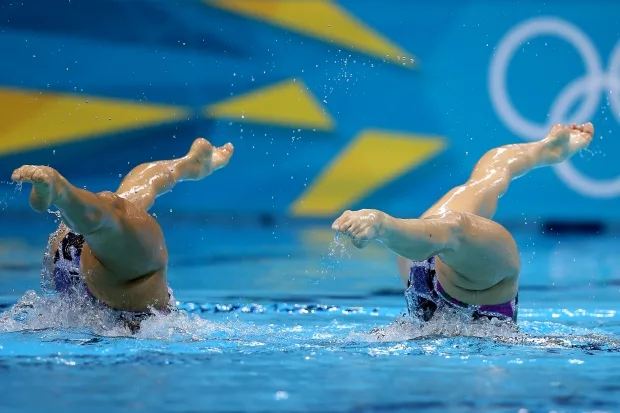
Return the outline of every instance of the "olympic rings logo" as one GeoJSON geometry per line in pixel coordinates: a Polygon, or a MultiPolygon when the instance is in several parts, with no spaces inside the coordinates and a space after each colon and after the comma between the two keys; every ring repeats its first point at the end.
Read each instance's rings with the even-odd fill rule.
{"type": "MultiPolygon", "coordinates": [[[[561,19],[545,17],[528,20],[516,26],[502,39],[490,64],[489,81],[489,90],[492,103],[498,115],[512,132],[526,140],[538,140],[544,137],[552,125],[558,123],[580,123],[589,121],[598,109],[602,93],[608,93],[608,103],[616,119],[620,124],[620,41],[614,48],[606,72],[596,49],[590,39],[577,27],[561,19]],[[561,91],[552,104],[547,123],[542,124],[536,123],[523,117],[513,106],[507,91],[506,80],[508,66],[515,53],[525,42],[541,35],[552,35],[566,41],[576,48],[586,66],[586,74],[570,83],[561,91]],[[581,97],[583,102],[569,120],[569,111],[581,97]]],[[[585,176],[576,169],[570,161],[554,166],[556,173],[567,185],[581,194],[599,198],[610,198],[620,195],[620,176],[606,180],[596,180],[585,176]]]]}

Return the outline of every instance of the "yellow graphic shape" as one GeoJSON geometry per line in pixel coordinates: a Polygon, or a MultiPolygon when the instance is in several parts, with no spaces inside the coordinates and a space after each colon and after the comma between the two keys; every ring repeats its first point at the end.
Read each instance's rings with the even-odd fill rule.
{"type": "Polygon", "coordinates": [[[0,124],[0,155],[15,152],[85,139],[105,134],[163,123],[182,119],[188,115],[184,108],[138,103],[126,102],[119,100],[80,96],[67,94],[46,93],[8,89],[0,89],[0,112],[3,120],[0,124]]]}
{"type": "Polygon", "coordinates": [[[323,172],[300,198],[292,205],[292,213],[297,216],[329,217],[344,211],[348,207],[378,188],[400,176],[434,156],[445,148],[444,140],[438,137],[394,133],[380,130],[366,130],[359,135],[323,172]]]}
{"type": "Polygon", "coordinates": [[[320,130],[331,131],[334,126],[334,121],[302,82],[298,80],[289,80],[214,104],[206,108],[206,115],[213,118],[228,119],[233,119],[237,121],[260,123],[301,128],[312,128],[320,130]]]}
{"type": "Polygon", "coordinates": [[[329,0],[203,0],[209,5],[253,18],[265,21],[275,25],[346,48],[401,65],[413,67],[417,59],[348,13],[341,7],[329,0]]]}

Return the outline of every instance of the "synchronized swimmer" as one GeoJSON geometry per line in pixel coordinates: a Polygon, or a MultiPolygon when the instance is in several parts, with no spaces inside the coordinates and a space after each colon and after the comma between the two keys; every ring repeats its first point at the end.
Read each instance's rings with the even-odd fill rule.
{"type": "MultiPolygon", "coordinates": [[[[377,210],[345,211],[332,225],[333,230],[346,234],[357,248],[362,248],[375,239],[398,255],[398,268],[405,283],[409,314],[423,321],[429,321],[439,307],[449,307],[466,313],[475,319],[485,317],[516,321],[518,309],[518,283],[520,263],[517,245],[509,232],[492,219],[499,199],[507,190],[510,182],[535,168],[560,163],[590,144],[594,131],[592,123],[582,125],[554,126],[546,137],[538,142],[509,145],[491,150],[479,160],[467,182],[451,190],[418,219],[399,219],[377,210]]],[[[44,266],[49,270],[51,287],[61,296],[70,299],[78,294],[96,304],[112,309],[132,329],[139,328],[140,322],[155,312],[171,312],[175,305],[166,278],[168,256],[163,234],[158,222],[147,213],[158,196],[168,192],[177,182],[202,179],[228,164],[234,150],[230,143],[218,148],[199,137],[184,158],[139,165],[127,175],[116,192],[93,193],[73,186],[55,170],[46,166],[22,166],[13,172],[13,181],[33,184],[29,202],[34,210],[43,212],[53,205],[60,213],[62,224],[50,237],[44,266]]]]}
{"type": "Polygon", "coordinates": [[[516,321],[518,310],[518,283],[520,271],[520,260],[516,242],[506,229],[492,219],[496,211],[499,198],[506,192],[511,181],[536,168],[560,163],[590,145],[594,132],[593,124],[589,123],[582,125],[555,125],[544,139],[531,143],[509,145],[490,150],[477,162],[467,182],[448,192],[418,219],[399,219],[377,210],[345,211],[333,224],[332,228],[349,236],[356,247],[363,248],[372,240],[377,240],[398,255],[398,266],[401,276],[407,287],[405,294],[410,315],[424,321],[429,321],[438,308],[446,307],[461,311],[475,319],[485,317],[516,321]]]}
{"type": "Polygon", "coordinates": [[[12,179],[17,182],[31,183],[30,205],[35,211],[44,212],[52,205],[59,210],[62,222],[56,232],[50,236],[43,274],[49,273],[51,287],[64,298],[70,299],[78,295],[91,298],[94,304],[112,309],[132,329],[138,328],[143,319],[153,314],[153,310],[168,312],[174,309],[175,304],[167,282],[168,255],[162,230],[157,222],[148,212],[157,197],[171,190],[178,182],[203,179],[215,171],[227,165],[234,151],[231,143],[215,149],[206,139],[199,138],[194,141],[187,155],[179,159],[142,164],[132,170],[123,180],[116,192],[102,192],[97,194],[72,186],[58,171],[46,166],[22,166],[13,172],[12,179]]]}

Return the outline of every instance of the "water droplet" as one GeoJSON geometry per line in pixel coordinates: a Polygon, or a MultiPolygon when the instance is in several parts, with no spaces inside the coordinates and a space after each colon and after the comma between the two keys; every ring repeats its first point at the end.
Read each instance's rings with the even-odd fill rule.
{"type": "Polygon", "coordinates": [[[287,392],[283,391],[279,391],[275,393],[275,399],[278,400],[284,400],[288,399],[289,396],[287,392]]]}

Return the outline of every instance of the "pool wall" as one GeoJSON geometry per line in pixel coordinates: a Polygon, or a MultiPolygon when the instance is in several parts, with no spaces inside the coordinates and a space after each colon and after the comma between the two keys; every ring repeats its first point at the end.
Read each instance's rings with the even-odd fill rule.
{"type": "MultiPolygon", "coordinates": [[[[204,182],[179,185],[172,194],[159,199],[154,213],[175,218],[210,216],[223,221],[254,215],[263,220],[331,219],[345,209],[381,208],[396,216],[416,216],[452,186],[464,182],[477,159],[491,147],[540,139],[552,123],[593,121],[598,130],[591,149],[560,167],[541,169],[517,181],[501,202],[497,220],[521,225],[583,221],[592,224],[620,221],[619,141],[613,137],[620,131],[620,15],[615,2],[537,2],[439,1],[430,3],[398,1],[194,1],[178,2],[113,0],[82,2],[37,0],[1,6],[0,53],[7,64],[0,65],[0,175],[8,180],[12,170],[23,163],[54,165],[74,183],[93,190],[114,189],[135,163],[182,156],[196,136],[203,136],[218,145],[231,140],[237,148],[232,164],[204,182]]],[[[0,185],[3,217],[29,216],[26,193],[16,192],[14,186],[0,185]]]]}

